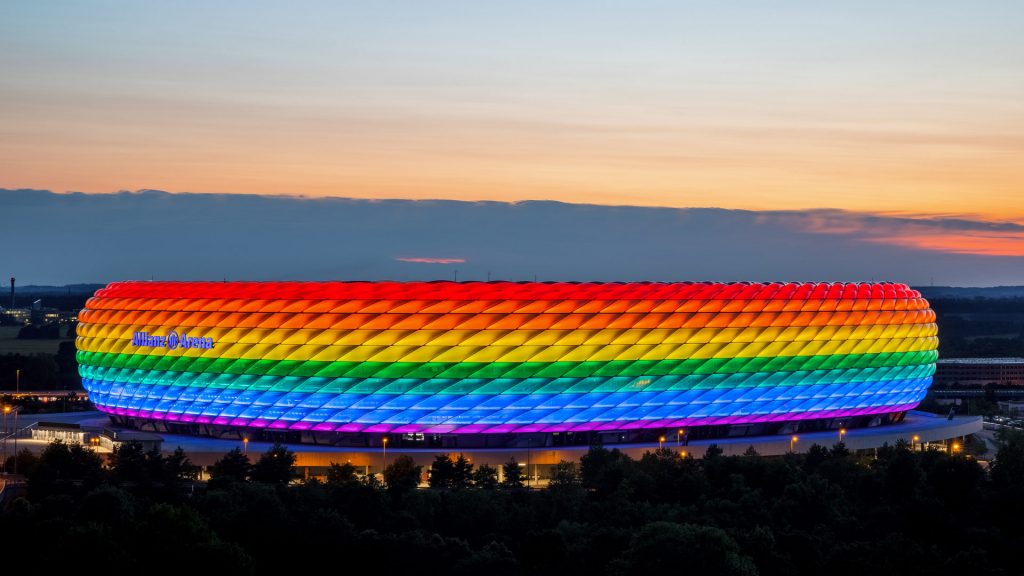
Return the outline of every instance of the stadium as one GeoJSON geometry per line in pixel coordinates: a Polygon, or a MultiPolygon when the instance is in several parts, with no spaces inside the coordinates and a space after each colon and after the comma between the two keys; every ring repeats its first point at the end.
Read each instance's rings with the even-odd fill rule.
{"type": "Polygon", "coordinates": [[[938,344],[934,313],[919,292],[899,283],[265,282],[115,282],[96,292],[79,315],[77,354],[82,379],[92,401],[118,425],[163,433],[350,447],[374,447],[390,440],[392,448],[502,448],[655,442],[757,437],[897,425],[924,398],[934,373],[938,344]]]}

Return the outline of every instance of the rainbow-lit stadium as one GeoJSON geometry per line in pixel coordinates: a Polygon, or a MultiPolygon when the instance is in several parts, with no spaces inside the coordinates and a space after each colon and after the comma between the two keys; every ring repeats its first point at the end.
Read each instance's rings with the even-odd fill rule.
{"type": "Polygon", "coordinates": [[[93,403],[121,424],[202,435],[250,434],[324,443],[368,442],[385,435],[428,444],[431,438],[446,437],[493,445],[525,433],[554,435],[566,442],[648,438],[685,429],[688,436],[706,437],[832,429],[896,422],[926,396],[937,358],[936,317],[920,293],[902,284],[880,283],[235,282],[117,282],[98,291],[79,315],[77,346],[81,377],[93,403]]]}

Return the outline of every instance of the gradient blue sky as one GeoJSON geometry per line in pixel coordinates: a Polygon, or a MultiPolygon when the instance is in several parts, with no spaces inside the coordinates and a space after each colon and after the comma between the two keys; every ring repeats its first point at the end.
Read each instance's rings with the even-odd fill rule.
{"type": "Polygon", "coordinates": [[[204,2],[6,2],[0,20],[0,186],[95,192],[150,188],[178,191],[295,194],[326,196],[514,200],[537,199],[622,204],[770,209],[836,208],[907,213],[971,213],[999,219],[1024,219],[1024,34],[1024,3],[1009,1],[749,2],[728,2],[204,2]]]}
{"type": "MultiPolygon", "coordinates": [[[[0,0],[0,186],[107,195],[122,190],[158,189],[181,193],[504,202],[511,212],[521,200],[681,208],[716,207],[754,215],[792,234],[791,249],[809,238],[847,241],[851,261],[873,246],[930,261],[926,267],[905,267],[913,282],[926,282],[941,260],[966,272],[957,284],[984,284],[1016,278],[1024,247],[1024,5],[1013,1],[709,2],[482,2],[478,1],[300,2],[12,2],[0,0]]],[[[728,251],[735,274],[685,259],[695,276],[737,277],[758,258],[728,251]]],[[[707,223],[725,246],[736,240],[717,220],[707,223]]],[[[637,255],[662,248],[633,243],[637,255]]],[[[396,267],[390,248],[377,255],[396,267]]],[[[57,209],[59,196],[39,193],[57,209]]],[[[410,254],[415,258],[445,258],[446,254],[410,254]]],[[[710,219],[717,212],[685,212],[710,219]]],[[[425,228],[406,239],[424,240],[425,228]]],[[[20,196],[1,203],[16,208],[20,196]]],[[[585,267],[572,277],[595,274],[585,267]]],[[[433,216],[450,221],[444,209],[433,216]]]]}

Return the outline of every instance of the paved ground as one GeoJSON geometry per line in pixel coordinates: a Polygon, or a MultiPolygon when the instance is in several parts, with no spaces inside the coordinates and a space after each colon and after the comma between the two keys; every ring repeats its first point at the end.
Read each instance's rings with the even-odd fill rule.
{"type": "Polygon", "coordinates": [[[986,458],[993,458],[998,450],[998,443],[996,440],[994,431],[986,429],[976,433],[976,436],[985,442],[988,451],[986,454],[986,458]]]}

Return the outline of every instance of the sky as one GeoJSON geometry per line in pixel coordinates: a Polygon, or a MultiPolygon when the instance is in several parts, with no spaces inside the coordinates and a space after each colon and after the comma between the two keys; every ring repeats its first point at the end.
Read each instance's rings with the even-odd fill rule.
{"type": "Polygon", "coordinates": [[[795,213],[787,221],[794,234],[843,237],[859,234],[863,243],[978,257],[1024,257],[1024,3],[1012,0],[823,2],[817,1],[558,1],[486,2],[463,0],[361,2],[55,1],[0,1],[0,187],[100,194],[151,189],[182,193],[493,202],[553,201],[566,203],[795,213]],[[947,225],[954,220],[974,222],[970,228],[947,225]],[[830,211],[860,215],[836,219],[830,211]]]}

